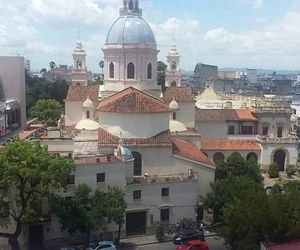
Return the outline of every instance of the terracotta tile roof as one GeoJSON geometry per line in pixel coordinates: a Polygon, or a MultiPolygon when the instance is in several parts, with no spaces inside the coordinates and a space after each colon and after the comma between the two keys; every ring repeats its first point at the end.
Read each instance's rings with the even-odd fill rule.
{"type": "Polygon", "coordinates": [[[300,249],[300,240],[296,240],[294,241],[289,241],[289,242],[274,244],[276,243],[265,244],[266,246],[266,250],[293,250],[300,249]]]}
{"type": "Polygon", "coordinates": [[[68,90],[68,93],[66,98],[65,101],[78,101],[82,102],[86,100],[88,96],[95,104],[98,104],[99,100],[99,86],[70,86],[68,90]]]}
{"type": "Polygon", "coordinates": [[[214,151],[218,150],[223,151],[252,151],[250,150],[256,151],[258,151],[262,148],[260,148],[260,144],[255,140],[238,140],[218,139],[202,139],[201,142],[201,149],[205,151],[214,151]]]}
{"type": "MultiPolygon", "coordinates": [[[[172,145],[171,136],[169,131],[165,131],[153,137],[147,138],[123,138],[123,142],[124,146],[129,147],[171,147],[172,145]]],[[[116,136],[113,135],[107,131],[101,128],[100,128],[98,132],[98,138],[99,146],[102,147],[116,147],[118,144],[120,138],[116,136]]]]}
{"type": "Polygon", "coordinates": [[[105,112],[128,113],[157,113],[170,112],[167,106],[159,99],[132,87],[128,88],[111,96],[110,96],[105,99],[101,100],[96,110],[99,111],[105,112]]]}
{"type": "Polygon", "coordinates": [[[253,115],[251,111],[252,110],[246,109],[237,109],[235,110],[237,115],[240,121],[241,120],[254,121],[258,121],[257,120],[253,115]]]}
{"type": "Polygon", "coordinates": [[[195,98],[192,92],[192,88],[189,86],[183,86],[179,87],[173,86],[175,87],[169,87],[165,90],[163,99],[166,103],[170,103],[175,97],[176,102],[195,102],[195,98]]]}
{"type": "Polygon", "coordinates": [[[214,166],[214,163],[208,159],[208,157],[199,149],[194,145],[185,141],[175,139],[177,140],[173,140],[173,153],[176,155],[195,161],[197,161],[204,164],[214,166]]]}
{"type": "Polygon", "coordinates": [[[196,108],[196,112],[195,117],[196,122],[216,122],[237,121],[257,121],[257,120],[253,115],[251,111],[247,109],[200,109],[196,108]]]}

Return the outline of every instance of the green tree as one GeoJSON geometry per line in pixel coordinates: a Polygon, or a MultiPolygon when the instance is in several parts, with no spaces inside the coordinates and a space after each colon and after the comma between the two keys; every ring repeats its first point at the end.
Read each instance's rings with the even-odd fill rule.
{"type": "Polygon", "coordinates": [[[30,114],[30,111],[34,104],[40,99],[54,99],[60,103],[62,106],[63,102],[63,101],[66,97],[69,86],[67,82],[63,80],[50,81],[45,79],[46,78],[39,78],[35,76],[30,76],[29,74],[25,74],[26,78],[25,77],[26,83],[26,102],[27,114],[30,114]]]}
{"type": "Polygon", "coordinates": [[[217,165],[216,172],[216,179],[222,179],[231,177],[246,176],[250,178],[252,180],[260,184],[262,183],[263,178],[260,172],[259,166],[256,161],[251,159],[247,161],[238,153],[233,153],[225,162],[221,162],[221,163],[217,165]]]}
{"type": "Polygon", "coordinates": [[[109,187],[108,192],[107,192],[105,197],[107,201],[107,207],[110,209],[107,209],[106,213],[106,217],[107,217],[109,221],[114,221],[118,226],[118,234],[117,243],[119,243],[120,239],[120,234],[122,225],[125,223],[125,215],[126,209],[125,194],[124,192],[121,188],[117,187],[109,187]]]}
{"type": "MultiPolygon", "coordinates": [[[[99,213],[99,209],[95,212],[96,207],[95,206],[99,201],[100,196],[95,197],[92,193],[91,189],[85,184],[80,184],[82,185],[77,186],[73,196],[67,199],[64,198],[58,195],[54,195],[51,200],[51,210],[59,219],[62,226],[62,230],[67,230],[71,235],[77,232],[87,235],[86,242],[88,243],[90,239],[91,232],[99,228],[103,224],[102,221],[104,217],[104,210],[102,210],[102,213],[99,213]]],[[[101,197],[103,200],[104,196],[102,193],[101,197]]]]}
{"type": "Polygon", "coordinates": [[[29,222],[40,216],[42,201],[49,196],[51,191],[57,188],[66,186],[69,175],[74,168],[74,164],[71,160],[63,158],[54,158],[50,156],[46,148],[37,143],[17,140],[6,145],[0,152],[0,206],[4,206],[6,200],[9,205],[9,214],[15,226],[14,233],[0,233],[0,237],[8,238],[12,250],[19,250],[18,236],[21,234],[23,223],[29,222]]]}
{"type": "Polygon", "coordinates": [[[205,198],[202,198],[205,207],[208,207],[214,210],[214,222],[223,221],[223,210],[225,205],[233,201],[235,197],[239,195],[240,190],[246,190],[256,188],[263,191],[263,186],[258,184],[246,176],[236,176],[217,180],[211,184],[211,191],[207,194],[205,198]]]}
{"type": "Polygon", "coordinates": [[[57,122],[61,115],[63,111],[61,106],[60,103],[53,99],[40,99],[42,100],[38,100],[31,110],[31,116],[33,117],[37,117],[41,122],[46,123],[51,126],[53,126],[57,124],[57,122]]]}
{"type": "Polygon", "coordinates": [[[167,66],[164,62],[160,61],[158,61],[157,73],[157,77],[158,85],[160,85],[162,88],[163,91],[165,87],[165,78],[167,66]]]}
{"type": "Polygon", "coordinates": [[[249,189],[240,190],[233,200],[229,203],[227,203],[224,209],[224,226],[222,231],[222,235],[225,239],[226,242],[233,250],[238,249],[259,249],[259,243],[263,241],[266,242],[280,242],[300,238],[300,200],[299,183],[292,183],[284,186],[283,191],[275,190],[269,195],[262,189],[258,189],[254,187],[249,189]]]}
{"type": "Polygon", "coordinates": [[[279,169],[277,163],[273,163],[271,164],[270,165],[268,170],[268,174],[270,178],[278,178],[279,176],[279,169]]]}

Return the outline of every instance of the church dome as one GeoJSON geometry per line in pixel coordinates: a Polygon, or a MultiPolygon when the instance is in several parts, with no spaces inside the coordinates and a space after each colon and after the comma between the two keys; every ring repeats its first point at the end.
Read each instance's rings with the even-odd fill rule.
{"type": "Polygon", "coordinates": [[[111,28],[109,32],[106,40],[106,44],[137,44],[148,45],[156,47],[156,40],[153,32],[149,25],[141,16],[130,15],[126,15],[118,18],[114,23],[111,28]]]}
{"type": "Polygon", "coordinates": [[[89,97],[83,102],[82,107],[85,108],[94,108],[94,107],[93,103],[89,97]]]}
{"type": "Polygon", "coordinates": [[[80,121],[76,124],[75,129],[79,130],[83,130],[92,131],[99,129],[100,127],[99,123],[95,121],[88,119],[84,119],[80,121]]]}
{"type": "Polygon", "coordinates": [[[179,132],[183,132],[187,131],[187,129],[184,124],[176,120],[170,120],[169,123],[169,128],[171,133],[179,132]]]}

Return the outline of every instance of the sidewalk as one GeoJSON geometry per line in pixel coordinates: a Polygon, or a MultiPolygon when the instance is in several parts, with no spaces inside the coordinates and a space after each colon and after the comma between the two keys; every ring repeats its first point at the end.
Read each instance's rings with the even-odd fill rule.
{"type": "MultiPolygon", "coordinates": [[[[155,236],[156,235],[148,235],[146,236],[141,236],[131,237],[124,239],[121,240],[120,248],[123,248],[133,246],[137,246],[148,245],[160,243],[162,242],[158,242],[155,236]]],[[[218,234],[216,232],[210,231],[205,230],[205,237],[211,237],[218,236],[218,234]]],[[[172,236],[166,236],[166,240],[163,242],[168,242],[172,241],[172,236]]]]}

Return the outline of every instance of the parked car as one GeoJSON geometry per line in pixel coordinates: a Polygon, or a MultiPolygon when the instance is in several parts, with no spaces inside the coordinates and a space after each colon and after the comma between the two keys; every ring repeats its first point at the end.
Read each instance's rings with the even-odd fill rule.
{"type": "Polygon", "coordinates": [[[97,242],[99,243],[95,246],[91,246],[85,250],[116,250],[116,248],[112,241],[103,241],[101,242],[97,242]]]}
{"type": "Polygon", "coordinates": [[[185,242],[193,240],[200,240],[204,242],[205,240],[204,232],[201,230],[189,230],[185,231],[175,235],[173,238],[173,243],[176,245],[178,245],[185,242]]]}
{"type": "Polygon", "coordinates": [[[209,247],[207,242],[203,242],[198,240],[190,240],[192,241],[188,241],[186,244],[178,246],[176,249],[177,250],[209,250],[209,247]]]}

